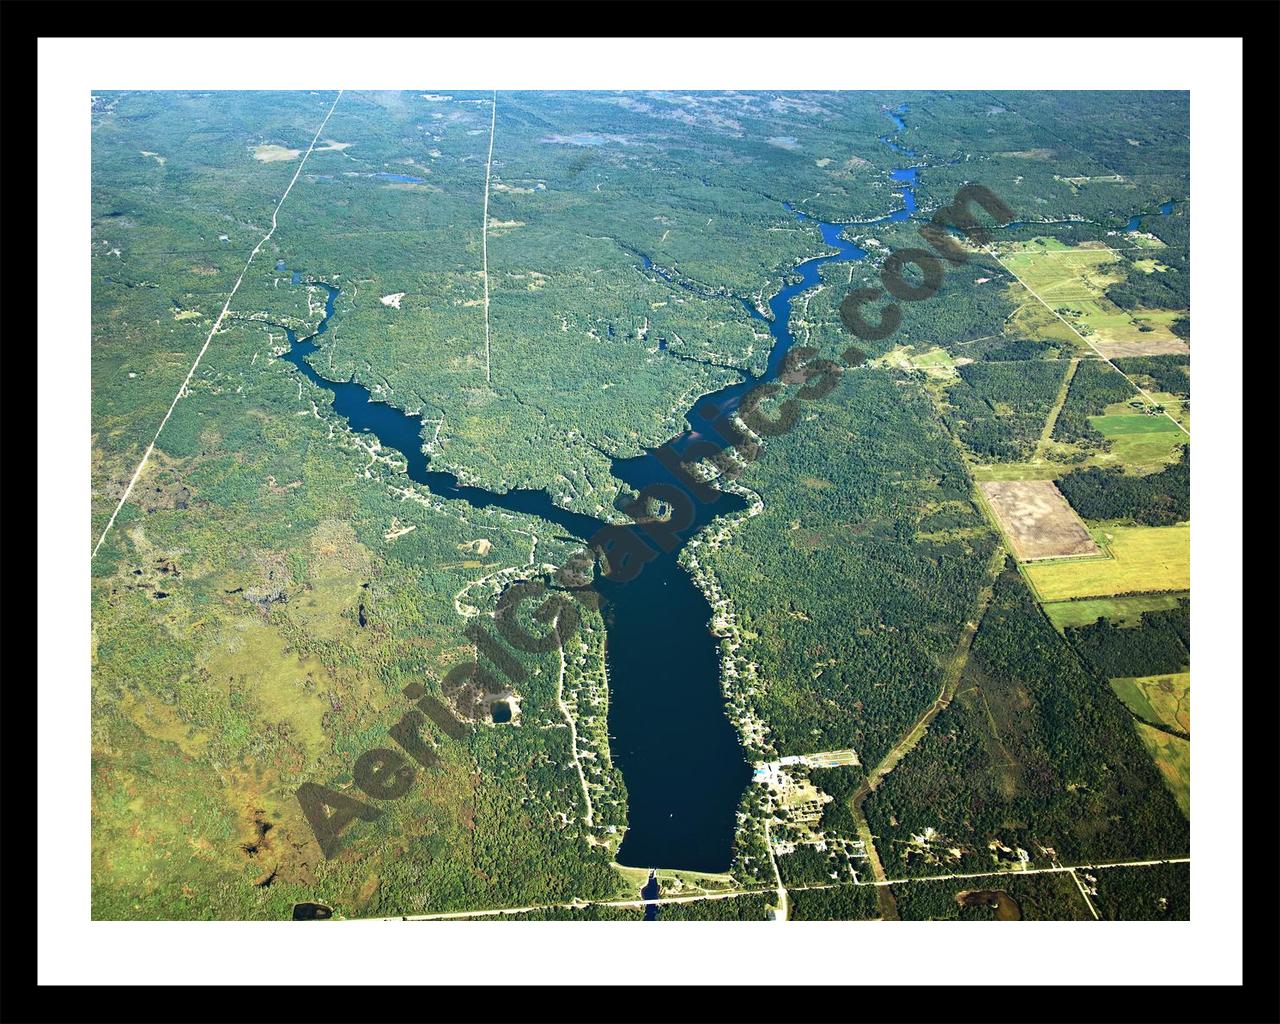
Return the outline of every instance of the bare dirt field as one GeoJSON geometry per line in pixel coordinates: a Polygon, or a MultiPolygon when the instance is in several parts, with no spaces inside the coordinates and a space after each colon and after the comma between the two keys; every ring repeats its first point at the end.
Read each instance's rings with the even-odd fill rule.
{"type": "Polygon", "coordinates": [[[263,144],[252,147],[253,154],[256,159],[263,162],[290,161],[301,155],[302,149],[292,149],[274,144],[263,144]]]}
{"type": "Polygon", "coordinates": [[[1097,342],[1096,347],[1105,358],[1122,358],[1136,356],[1187,354],[1190,350],[1186,342],[1175,339],[1153,339],[1151,340],[1131,341],[1097,342]]]}
{"type": "Polygon", "coordinates": [[[1081,520],[1051,480],[1027,480],[1023,481],[989,481],[978,484],[1008,538],[1018,560],[1101,554],[1100,549],[1090,536],[1081,520]]]}

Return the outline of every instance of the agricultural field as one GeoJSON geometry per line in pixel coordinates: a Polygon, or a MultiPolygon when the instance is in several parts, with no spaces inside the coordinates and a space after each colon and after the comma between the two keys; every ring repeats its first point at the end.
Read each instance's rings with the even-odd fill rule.
{"type": "Polygon", "coordinates": [[[1060,630],[1067,628],[1090,625],[1101,619],[1106,619],[1115,624],[1124,626],[1140,624],[1142,612],[1176,608],[1187,594],[1171,593],[1108,598],[1091,598],[1045,602],[1042,606],[1053,625],[1060,630]]]}
{"type": "Polygon", "coordinates": [[[1009,542],[1016,557],[1023,562],[1046,558],[1097,555],[1101,550],[1052,481],[1032,481],[982,482],[979,487],[1009,542]]]}
{"type": "MultiPolygon", "coordinates": [[[[1084,242],[1071,248],[1054,239],[1039,238],[1023,243],[1011,243],[999,248],[1001,262],[1052,310],[1105,358],[1177,354],[1189,351],[1186,343],[1172,332],[1172,324],[1186,313],[1178,310],[1123,309],[1106,296],[1109,288],[1126,280],[1121,254],[1104,242],[1084,242]]],[[[1138,272],[1150,271],[1143,264],[1138,272]]]]}
{"type": "Polygon", "coordinates": [[[971,361],[961,357],[958,363],[946,349],[937,346],[927,347],[899,346],[871,363],[875,366],[893,367],[907,371],[919,370],[940,381],[950,382],[955,379],[957,366],[971,361]]]}
{"type": "Polygon", "coordinates": [[[1190,734],[1190,674],[1182,673],[1141,677],[1115,678],[1110,681],[1112,688],[1129,709],[1137,716],[1147,722],[1168,727],[1186,734],[1190,734]]]}
{"type": "Polygon", "coordinates": [[[1135,720],[1133,724],[1144,746],[1148,749],[1155,764],[1182,812],[1189,820],[1190,812],[1190,742],[1135,720]]]}
{"type": "Polygon", "coordinates": [[[1089,427],[1109,441],[1108,458],[1096,457],[1090,464],[1101,466],[1116,465],[1138,471],[1144,471],[1176,461],[1188,442],[1189,423],[1184,415],[1184,403],[1171,395],[1162,396],[1157,393],[1151,396],[1159,403],[1158,410],[1141,399],[1132,399],[1109,404],[1101,415],[1088,416],[1089,427]]]}
{"type": "Polygon", "coordinates": [[[1163,527],[1119,527],[1102,530],[1095,535],[1107,552],[1107,557],[1082,560],[1032,563],[1023,570],[1041,601],[1048,602],[1080,598],[1167,591],[1186,591],[1190,585],[1190,525],[1163,527]]]}
{"type": "MultiPolygon", "coordinates": [[[[1056,480],[1085,469],[1118,470],[1131,477],[1155,474],[1183,459],[1189,446],[1189,400],[1185,394],[1151,390],[1146,398],[1114,368],[1093,357],[1075,359],[1064,381],[1064,389],[1046,415],[1035,449],[1017,461],[983,462],[971,466],[975,481],[1056,480]]],[[[1176,386],[1184,386],[1177,379],[1166,376],[1163,382],[1176,386]]],[[[1154,384],[1149,377],[1140,377],[1148,385],[1154,384]]]]}

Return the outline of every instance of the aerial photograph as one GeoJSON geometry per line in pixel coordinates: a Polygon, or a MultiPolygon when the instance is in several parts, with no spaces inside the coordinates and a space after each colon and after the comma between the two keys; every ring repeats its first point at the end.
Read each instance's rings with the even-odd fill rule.
{"type": "Polygon", "coordinates": [[[1073,921],[1190,921],[1191,92],[1185,91],[454,90],[444,81],[410,91],[95,91],[85,101],[91,149],[91,520],[86,557],[91,583],[90,915],[94,921],[1073,921]]]}

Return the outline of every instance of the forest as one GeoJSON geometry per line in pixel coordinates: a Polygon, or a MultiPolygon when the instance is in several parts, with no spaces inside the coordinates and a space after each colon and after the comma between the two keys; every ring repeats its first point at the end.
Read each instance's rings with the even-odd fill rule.
{"type": "Polygon", "coordinates": [[[879,920],[880,915],[875,888],[867,885],[839,885],[826,888],[790,890],[788,894],[789,920],[846,920],[850,921],[879,920]]]}
{"type": "Polygon", "coordinates": [[[1103,920],[1190,920],[1191,907],[1190,892],[1190,863],[1176,863],[1137,868],[1111,868],[1094,872],[1095,904],[1103,920]]]}
{"type": "Polygon", "coordinates": [[[776,893],[770,892],[720,899],[707,899],[683,903],[671,903],[659,905],[656,917],[657,921],[763,921],[769,919],[769,909],[777,900],[776,893]]]}
{"type": "Polygon", "coordinates": [[[956,434],[970,451],[981,461],[1018,461],[1032,454],[1043,429],[1046,418],[1056,399],[1068,366],[1064,361],[970,362],[959,368],[959,380],[947,393],[948,417],[956,434]]]}
{"type": "Polygon", "coordinates": [[[917,875],[986,870],[1016,865],[1024,854],[1031,867],[1112,858],[1163,857],[1186,854],[1188,827],[1129,724],[1129,715],[1102,677],[1086,667],[1044,617],[1017,571],[1009,566],[997,580],[994,597],[980,625],[954,702],[937,717],[915,750],[871,793],[865,808],[887,869],[917,875]]]}
{"type": "Polygon", "coordinates": [[[729,592],[743,639],[737,656],[755,665],[765,683],[758,696],[758,710],[768,724],[770,744],[782,755],[853,746],[865,764],[882,757],[899,733],[936,695],[941,667],[970,611],[996,538],[972,502],[966,469],[919,384],[897,371],[864,367],[846,372],[834,392],[814,403],[814,415],[774,439],[739,481],[766,496],[764,509],[722,545],[702,555],[729,592]],[[923,538],[917,536],[920,521],[946,511],[951,528],[923,538]]]}
{"type": "Polygon", "coordinates": [[[892,893],[901,920],[1066,920],[1079,921],[1092,920],[1092,916],[1076,883],[1068,873],[1050,873],[1021,876],[1011,872],[1008,876],[971,879],[962,882],[942,881],[912,881],[892,886],[892,893]]]}
{"type": "Polygon", "coordinates": [[[1065,635],[1086,662],[1101,676],[1108,678],[1143,676],[1186,671],[1190,664],[1190,600],[1183,598],[1175,609],[1143,612],[1138,626],[1116,626],[1104,617],[1090,625],[1066,628],[1065,635]]]}
{"type": "Polygon", "coordinates": [[[1142,378],[1150,382],[1155,390],[1173,394],[1189,400],[1191,387],[1189,357],[1182,355],[1157,356],[1121,358],[1114,360],[1116,367],[1122,372],[1132,377],[1142,378]]]}
{"type": "MultiPolygon", "coordinates": [[[[1190,205],[1189,201],[1175,203],[1168,214],[1143,217],[1139,223],[1139,230],[1153,235],[1163,244],[1158,248],[1124,249],[1124,280],[1108,287],[1105,295],[1118,306],[1127,310],[1142,308],[1186,310],[1190,308],[1190,265],[1189,232],[1190,205]],[[1155,267],[1150,266],[1151,258],[1157,262],[1155,267]]],[[[1174,331],[1181,337],[1190,338],[1189,319],[1183,318],[1181,327],[1174,331]]]]}
{"type": "Polygon", "coordinates": [[[1187,521],[1190,516],[1190,448],[1185,446],[1177,463],[1155,473],[1139,476],[1125,474],[1122,469],[1115,467],[1091,467],[1072,471],[1059,479],[1058,488],[1080,516],[1089,520],[1118,520],[1152,526],[1165,526],[1187,521]]]}

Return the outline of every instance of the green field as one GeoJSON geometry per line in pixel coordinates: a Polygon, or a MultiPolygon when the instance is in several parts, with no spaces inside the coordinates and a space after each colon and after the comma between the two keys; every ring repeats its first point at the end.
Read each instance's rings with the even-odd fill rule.
{"type": "Polygon", "coordinates": [[[949,381],[955,377],[956,368],[951,355],[946,349],[940,347],[910,346],[899,345],[871,363],[876,366],[887,366],[907,370],[921,370],[935,377],[949,381]]]}
{"type": "Polygon", "coordinates": [[[1113,691],[1135,714],[1149,722],[1161,724],[1188,734],[1190,730],[1190,673],[1180,673],[1139,677],[1115,678],[1110,681],[1113,691]]]}
{"type": "Polygon", "coordinates": [[[1178,396],[1168,392],[1150,391],[1151,397],[1164,406],[1170,415],[1181,424],[1184,429],[1190,431],[1190,415],[1182,399],[1178,396]]]}
{"type": "Polygon", "coordinates": [[[1014,281],[1008,289],[1009,299],[1019,306],[1005,324],[1006,334],[1013,337],[1022,337],[1054,343],[1082,353],[1091,352],[1086,343],[1072,329],[1050,310],[1037,300],[1029,296],[1023,286],[1014,281]]]}
{"type": "Polygon", "coordinates": [[[1042,607],[1054,626],[1061,632],[1064,628],[1090,625],[1103,617],[1118,625],[1138,625],[1143,612],[1177,608],[1180,599],[1186,594],[1168,594],[1138,595],[1126,597],[1100,598],[1046,602],[1042,607]]]}
{"type": "Polygon", "coordinates": [[[1091,416],[1088,421],[1099,432],[1110,438],[1126,435],[1159,432],[1170,432],[1181,433],[1176,423],[1164,416],[1137,414],[1091,416]]]}
{"type": "Polygon", "coordinates": [[[1169,325],[1183,313],[1172,310],[1143,310],[1130,312],[1114,304],[1105,294],[1110,286],[1124,281],[1125,276],[1119,255],[1102,242],[1085,242],[1072,250],[1060,244],[1038,244],[1048,240],[1037,239],[1027,243],[1016,243],[1016,249],[1001,253],[1002,263],[1012,271],[1050,308],[1058,313],[1086,338],[1093,343],[1177,342],[1169,325]]]}
{"type": "MultiPolygon", "coordinates": [[[[1098,454],[1089,460],[1089,464],[1122,466],[1129,472],[1157,469],[1176,461],[1189,437],[1169,416],[1136,413],[1125,402],[1109,405],[1103,415],[1089,417],[1090,426],[1110,440],[1110,451],[1098,454]]],[[[1175,419],[1181,420],[1184,412],[1182,403],[1174,396],[1165,396],[1169,401],[1158,399],[1175,419]]]]}
{"type": "Polygon", "coordinates": [[[1190,742],[1135,721],[1134,725],[1139,736],[1151,755],[1165,782],[1184,814],[1189,818],[1190,786],[1190,742]]]}
{"type": "Polygon", "coordinates": [[[1119,527],[1100,532],[1098,539],[1109,549],[1111,557],[1082,560],[1065,560],[1027,565],[1024,571],[1041,601],[1046,602],[1082,597],[1188,590],[1190,586],[1189,524],[1168,527],[1119,527]]]}

